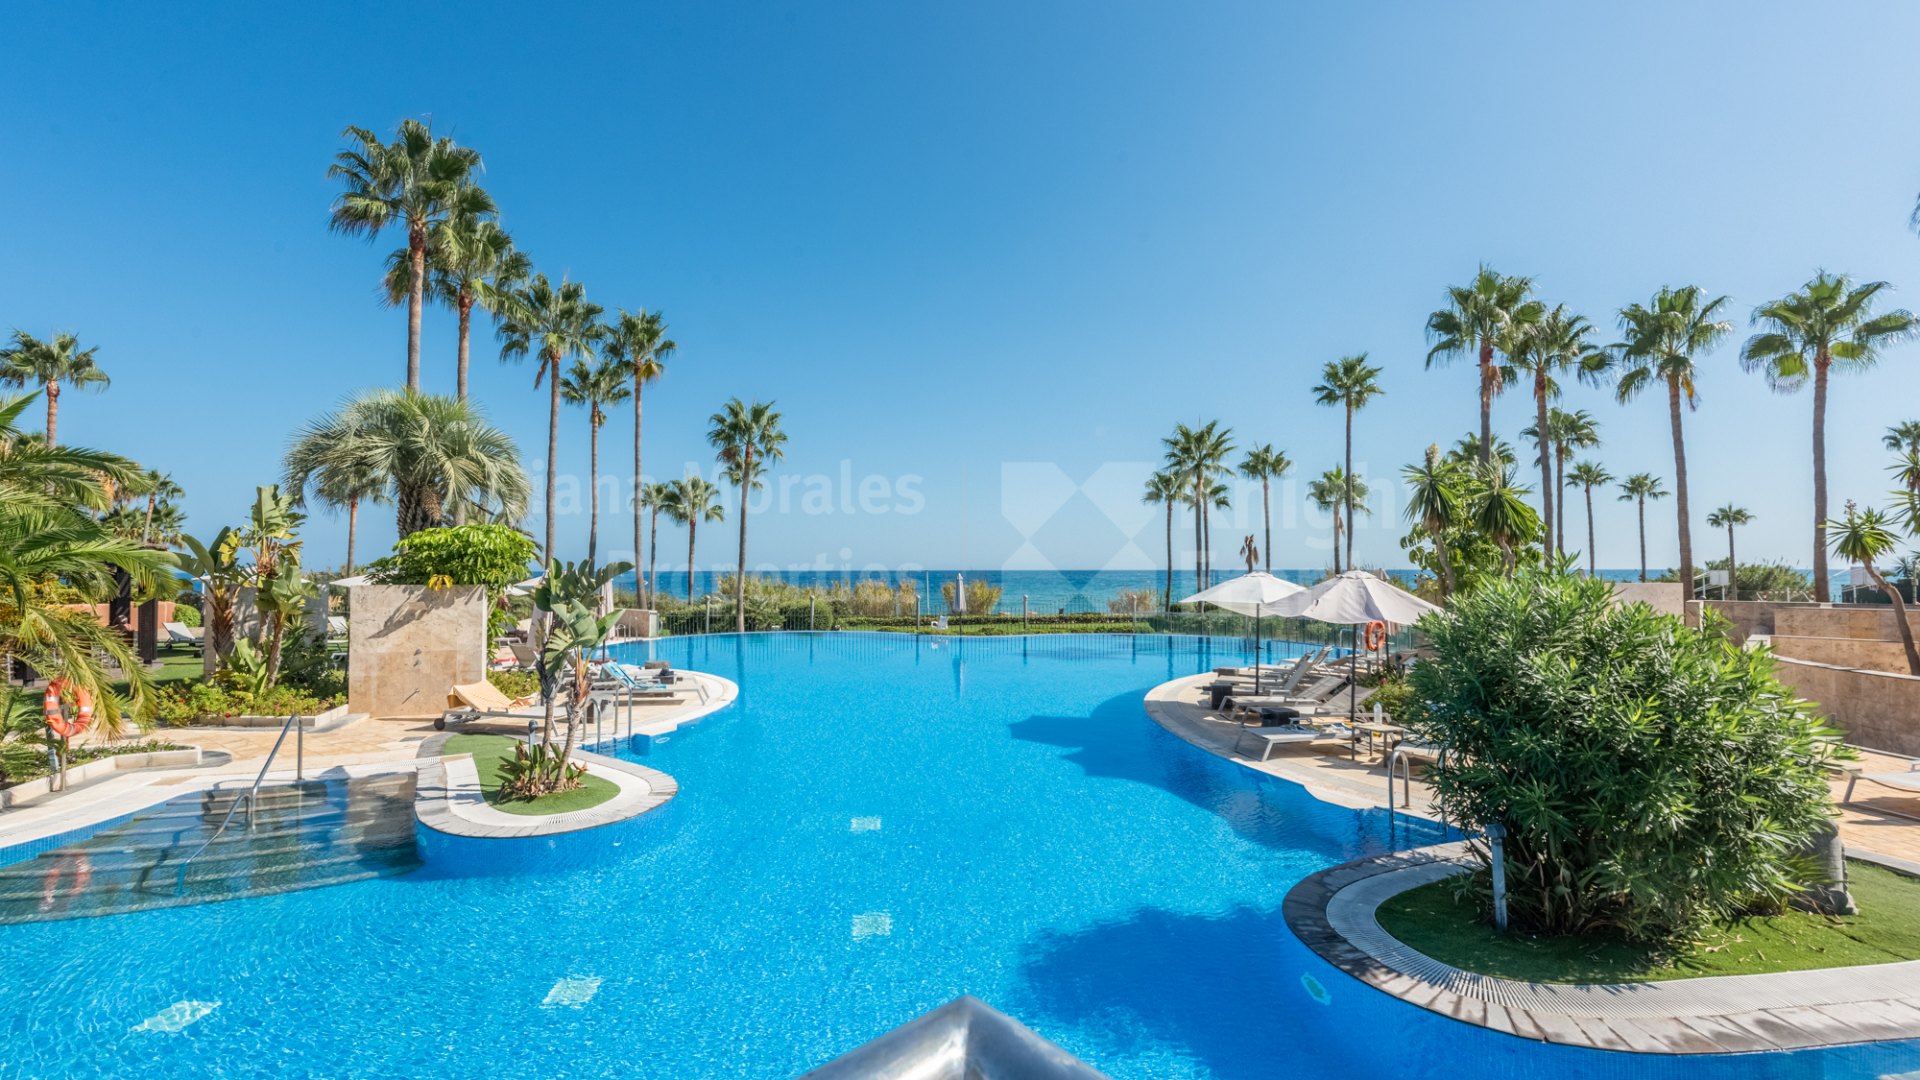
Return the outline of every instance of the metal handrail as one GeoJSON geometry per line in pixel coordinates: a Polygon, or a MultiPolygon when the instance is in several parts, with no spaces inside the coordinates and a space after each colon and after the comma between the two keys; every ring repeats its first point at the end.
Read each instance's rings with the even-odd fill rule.
{"type": "Polygon", "coordinates": [[[285,721],[274,744],[248,790],[233,802],[215,830],[195,851],[179,864],[177,876],[176,891],[183,891],[185,873],[188,866],[222,835],[242,802],[248,806],[248,827],[251,832],[255,821],[255,806],[259,790],[290,729],[298,729],[296,736],[296,781],[304,780],[304,727],[298,726],[299,714],[292,714],[285,721]]]}

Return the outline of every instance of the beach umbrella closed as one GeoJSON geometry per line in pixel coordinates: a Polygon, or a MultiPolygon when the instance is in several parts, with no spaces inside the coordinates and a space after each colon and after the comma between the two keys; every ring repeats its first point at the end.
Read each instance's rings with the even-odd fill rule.
{"type": "MultiPolygon", "coordinates": [[[[1273,613],[1359,627],[1370,622],[1405,625],[1442,609],[1371,573],[1352,569],[1332,577],[1281,602],[1273,613]]],[[[1350,670],[1357,676],[1358,631],[1350,653],[1350,670]]],[[[1357,684],[1357,678],[1350,687],[1350,720],[1356,712],[1357,684]]]]}
{"type": "Polygon", "coordinates": [[[966,584],[963,573],[956,573],[956,581],[954,602],[952,608],[954,614],[961,615],[967,614],[966,584]]]}
{"type": "Polygon", "coordinates": [[[1260,618],[1266,615],[1278,614],[1277,605],[1306,591],[1302,586],[1275,577],[1263,571],[1252,571],[1242,576],[1234,578],[1185,598],[1182,603],[1207,603],[1238,614],[1255,618],[1255,692],[1261,689],[1260,618]]]}

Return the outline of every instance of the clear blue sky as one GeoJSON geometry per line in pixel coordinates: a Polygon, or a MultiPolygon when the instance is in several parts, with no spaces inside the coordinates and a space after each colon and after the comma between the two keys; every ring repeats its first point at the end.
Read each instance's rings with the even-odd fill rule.
{"type": "MultiPolygon", "coordinates": [[[[1920,182],[1919,8],[1896,4],[1374,5],[903,4],[460,6],[329,5],[294,10],[81,4],[14,6],[1,16],[0,325],[78,332],[115,380],[105,395],[68,394],[61,434],[171,471],[186,487],[193,531],[232,521],[277,469],[285,432],[356,389],[401,381],[405,315],[374,302],[380,259],[389,246],[329,234],[326,167],[347,123],[384,130],[413,115],[481,150],[505,223],[543,271],[578,278],[601,304],[663,308],[682,349],[649,397],[648,473],[709,464],[703,420],[729,395],[777,399],[792,441],[779,477],[881,477],[888,513],[808,512],[797,489],[755,528],[755,563],[1098,566],[1160,559],[1159,518],[1130,510],[1139,473],[1175,421],[1221,418],[1243,439],[1276,442],[1313,474],[1337,461],[1340,418],[1306,396],[1323,361],[1364,349],[1386,367],[1387,396],[1360,416],[1361,461],[1377,481],[1477,422],[1470,367],[1423,371],[1423,317],[1480,262],[1537,278],[1541,292],[1612,328],[1616,309],[1664,284],[1695,282],[1733,296],[1741,334],[1708,361],[1690,434],[1696,515],[1732,499],[1756,512],[1741,554],[1810,561],[1809,396],[1775,396],[1733,359],[1751,305],[1795,288],[1820,267],[1894,282],[1896,303],[1920,305],[1920,240],[1906,226],[1920,182]]],[[[1830,453],[1834,497],[1878,498],[1885,488],[1880,429],[1920,413],[1920,345],[1834,387],[1830,453]]],[[[501,365],[487,327],[476,334],[474,391],[540,472],[546,410],[525,366],[501,365]]],[[[1568,399],[1600,415],[1610,470],[1673,472],[1663,406],[1651,397],[1624,409],[1584,388],[1568,399]]],[[[1276,564],[1324,564],[1325,528],[1283,487],[1276,564]]],[[[429,313],[423,355],[428,389],[452,390],[452,317],[429,313]]],[[[1630,507],[1601,506],[1601,565],[1634,562],[1630,507]]],[[[1404,566],[1396,506],[1393,522],[1360,531],[1361,562],[1404,566]]],[[[317,514],[309,563],[338,561],[345,525],[317,514]]],[[[563,433],[562,469],[585,474],[585,422],[576,410],[563,433]]],[[[1652,556],[1665,566],[1675,551],[1669,502],[1653,515],[1652,556]]],[[[1496,426],[1514,439],[1530,404],[1516,393],[1497,405],[1496,426]]],[[[701,563],[732,559],[731,528],[703,530],[701,563]]],[[[362,552],[384,551],[393,525],[378,509],[365,524],[362,552]]],[[[622,417],[603,436],[611,463],[630,456],[631,423],[622,417]]],[[[603,551],[628,547],[623,506],[607,506],[603,551]]],[[[584,548],[585,509],[560,523],[569,555],[584,548]]],[[[1230,564],[1241,524],[1216,527],[1217,561],[1230,564]]],[[[1724,541],[1695,521],[1703,555],[1724,541]]]]}

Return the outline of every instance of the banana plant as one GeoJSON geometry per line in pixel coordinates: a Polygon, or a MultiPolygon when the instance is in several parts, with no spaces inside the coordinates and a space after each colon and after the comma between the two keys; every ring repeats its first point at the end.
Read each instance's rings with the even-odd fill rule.
{"type": "Polygon", "coordinates": [[[530,787],[539,793],[549,793],[578,780],[566,766],[575,743],[579,707],[587,700],[589,688],[588,658],[610,638],[620,614],[617,610],[601,613],[596,610],[602,588],[632,568],[631,563],[615,563],[595,569],[590,562],[569,563],[555,560],[549,564],[532,597],[536,609],[551,615],[538,666],[546,705],[540,753],[532,759],[539,767],[530,787]],[[552,754],[555,691],[563,679],[570,680],[567,709],[568,723],[564,744],[558,755],[552,754]]]}
{"type": "Polygon", "coordinates": [[[180,539],[188,551],[181,561],[182,568],[202,583],[202,603],[206,651],[218,662],[223,662],[233,646],[235,604],[240,590],[246,583],[247,576],[237,559],[240,543],[236,530],[225,526],[207,544],[188,534],[180,539]]]}

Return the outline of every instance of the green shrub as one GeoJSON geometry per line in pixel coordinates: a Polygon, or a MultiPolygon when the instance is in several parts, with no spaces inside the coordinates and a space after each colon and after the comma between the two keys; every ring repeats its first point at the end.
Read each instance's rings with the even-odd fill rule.
{"type": "Polygon", "coordinates": [[[519,608],[505,594],[505,587],[525,579],[538,552],[537,543],[520,531],[505,525],[472,524],[418,531],[396,542],[393,553],[368,565],[367,576],[377,583],[426,585],[435,588],[462,585],[486,585],[492,605],[489,614],[489,641],[496,640],[531,608],[519,608]]]}
{"type": "Polygon", "coordinates": [[[174,620],[187,627],[197,627],[201,625],[201,613],[197,607],[177,603],[174,609],[174,620]]]}
{"type": "Polygon", "coordinates": [[[508,670],[497,670],[488,672],[487,680],[509,698],[514,699],[529,697],[539,692],[539,679],[537,673],[530,671],[508,670]]]}
{"type": "MultiPolygon", "coordinates": [[[[1496,821],[1507,828],[1506,863],[1511,919],[1523,930],[1563,934],[1609,929],[1643,941],[1689,936],[1716,919],[1781,905],[1808,879],[1794,853],[1830,823],[1826,766],[1845,752],[1835,733],[1775,678],[1770,654],[1744,651],[1640,604],[1615,605],[1609,582],[1534,571],[1456,596],[1448,612],[1422,620],[1436,656],[1413,667],[1410,687],[1423,706],[1410,726],[1446,749],[1428,777],[1446,821],[1475,832],[1496,821]]],[[[1484,867],[1470,882],[1486,903],[1491,877],[1484,867]]],[[[1486,863],[1484,843],[1474,842],[1475,853],[1486,863]]]]}
{"type": "Polygon", "coordinates": [[[180,681],[157,686],[153,696],[155,717],[163,723],[173,725],[218,724],[231,717],[246,715],[258,716],[315,715],[342,703],[344,695],[319,696],[305,690],[283,684],[261,694],[241,687],[196,681],[180,681]]]}

